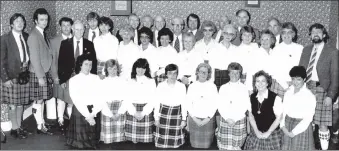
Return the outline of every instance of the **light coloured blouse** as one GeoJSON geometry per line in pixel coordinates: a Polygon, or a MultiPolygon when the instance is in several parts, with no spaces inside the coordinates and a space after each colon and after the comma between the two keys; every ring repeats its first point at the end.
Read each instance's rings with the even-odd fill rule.
{"type": "Polygon", "coordinates": [[[148,44],[148,48],[144,50],[142,49],[142,45],[139,45],[139,47],[141,54],[141,58],[143,58],[147,59],[148,62],[150,66],[151,74],[153,77],[153,73],[158,70],[157,67],[156,63],[158,58],[157,57],[157,48],[155,47],[150,43],[148,44]]]}
{"type": "Polygon", "coordinates": [[[113,35],[110,33],[108,33],[104,35],[101,35],[98,37],[94,39],[94,46],[97,58],[99,61],[104,62],[110,59],[117,59],[117,53],[119,46],[119,42],[117,38],[113,35]]]}
{"type": "Polygon", "coordinates": [[[122,40],[119,45],[118,54],[117,58],[119,62],[122,66],[122,71],[120,76],[125,79],[130,79],[132,68],[135,61],[140,58],[141,53],[137,45],[131,41],[126,45],[125,46],[122,40]]]}
{"type": "Polygon", "coordinates": [[[174,48],[170,45],[169,45],[166,47],[161,46],[157,48],[156,54],[157,58],[155,59],[154,60],[155,66],[154,68],[156,69],[157,75],[162,75],[160,74],[165,73],[165,71],[164,69],[167,65],[172,63],[177,64],[177,56],[178,54],[174,48]]]}
{"type": "Polygon", "coordinates": [[[190,75],[189,80],[190,81],[195,81],[196,79],[196,74],[195,76],[196,68],[197,68],[199,64],[204,62],[204,60],[199,52],[198,52],[193,48],[190,52],[186,52],[188,51],[186,50],[181,51],[178,55],[178,61],[179,73],[178,78],[180,79],[185,75],[190,75]]]}

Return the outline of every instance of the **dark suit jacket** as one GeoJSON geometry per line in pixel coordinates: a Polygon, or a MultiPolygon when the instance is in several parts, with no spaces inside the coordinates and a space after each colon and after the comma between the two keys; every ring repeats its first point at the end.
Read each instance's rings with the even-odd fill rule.
{"type": "MultiPolygon", "coordinates": [[[[196,42],[197,41],[198,41],[202,39],[203,39],[204,35],[202,30],[201,29],[197,29],[197,31],[195,35],[196,42]]],[[[186,28],[183,30],[183,33],[187,33],[189,30],[190,29],[186,28]]]]}
{"type": "Polygon", "coordinates": [[[61,42],[62,41],[64,40],[61,34],[59,35],[58,35],[52,39],[51,40],[51,47],[53,51],[53,56],[54,60],[53,58],[52,69],[52,75],[53,79],[59,78],[58,77],[58,61],[59,53],[61,42]]]}
{"type": "MultiPolygon", "coordinates": [[[[59,83],[61,84],[69,80],[71,77],[75,69],[75,65],[76,59],[74,56],[74,47],[73,38],[70,38],[72,39],[62,41],[60,47],[58,62],[58,69],[59,83]]],[[[97,74],[97,62],[96,55],[93,43],[85,38],[83,38],[83,50],[82,54],[87,54],[91,55],[92,59],[93,59],[91,73],[93,74],[97,74]]]]}
{"type": "Polygon", "coordinates": [[[30,52],[30,60],[31,62],[30,67],[30,71],[35,73],[38,78],[43,78],[47,72],[51,70],[51,66],[53,61],[53,52],[51,48],[50,47],[50,43],[47,44],[43,36],[38,30],[36,27],[30,32],[27,42],[30,52]]]}
{"type": "MultiPolygon", "coordinates": [[[[19,74],[21,71],[20,66],[21,68],[21,61],[19,49],[18,45],[15,40],[15,39],[13,34],[11,30],[10,32],[2,36],[1,37],[1,56],[0,54],[1,60],[0,59],[1,65],[1,78],[2,82],[4,82],[17,78],[19,74]]],[[[22,34],[25,41],[28,55],[29,55],[29,51],[27,43],[28,35],[27,33],[23,32],[22,34]]]]}
{"type": "MultiPolygon", "coordinates": [[[[232,40],[232,44],[237,45],[235,46],[239,46],[241,44],[240,35],[240,31],[237,30],[235,39],[232,40]]],[[[252,42],[255,42],[259,44],[260,40],[260,31],[257,29],[253,27],[255,34],[255,40],[252,42]]]]}
{"type": "MultiPolygon", "coordinates": [[[[317,72],[319,78],[320,86],[325,89],[326,92],[328,97],[332,98],[332,101],[334,102],[336,101],[335,99],[338,94],[339,80],[338,81],[339,75],[339,69],[338,62],[339,54],[335,47],[328,44],[325,44],[323,49],[319,57],[316,68],[317,72]]],[[[308,66],[308,65],[314,45],[309,45],[305,47],[304,47],[300,60],[299,65],[304,66],[306,70],[308,66]]]]}

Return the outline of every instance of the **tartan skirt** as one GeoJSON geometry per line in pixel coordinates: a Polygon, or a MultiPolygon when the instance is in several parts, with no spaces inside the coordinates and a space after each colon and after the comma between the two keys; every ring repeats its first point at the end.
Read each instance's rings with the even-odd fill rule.
{"type": "Polygon", "coordinates": [[[45,73],[45,75],[43,79],[45,80],[45,85],[43,86],[39,86],[38,78],[35,73],[31,72],[30,73],[30,100],[34,100],[32,101],[39,100],[43,100],[41,99],[47,100],[51,99],[53,95],[53,80],[51,75],[50,72],[45,73]]]}
{"type": "Polygon", "coordinates": [[[244,143],[246,139],[247,134],[246,123],[246,117],[240,120],[236,121],[235,125],[232,127],[228,126],[225,119],[222,117],[221,117],[219,129],[217,133],[217,141],[218,147],[221,151],[221,149],[234,150],[234,148],[241,148],[244,143]]]}
{"type": "Polygon", "coordinates": [[[223,70],[215,69],[215,80],[214,82],[217,87],[218,91],[219,91],[220,87],[224,84],[225,84],[230,81],[230,78],[228,74],[228,70],[223,70]]]}
{"type": "Polygon", "coordinates": [[[280,129],[278,130],[274,130],[268,138],[264,139],[259,139],[254,132],[253,128],[251,126],[251,131],[249,135],[247,136],[244,148],[246,150],[281,150],[281,141],[282,133],[280,129]]]}
{"type": "Polygon", "coordinates": [[[157,85],[162,82],[166,80],[167,79],[167,75],[166,77],[165,73],[164,73],[160,75],[155,77],[156,83],[157,85]]]}
{"type": "MultiPolygon", "coordinates": [[[[120,118],[116,121],[115,121],[111,118],[102,114],[101,119],[101,125],[100,140],[107,144],[115,142],[120,142],[125,141],[125,117],[126,119],[125,114],[120,116],[120,118]]],[[[111,111],[115,114],[117,113],[119,108],[120,108],[122,101],[114,101],[106,104],[108,105],[108,106],[111,111]]]]}
{"type": "MultiPolygon", "coordinates": [[[[282,146],[282,150],[313,150],[315,149],[314,146],[313,129],[311,123],[310,123],[307,129],[303,132],[291,138],[283,133],[282,146]]],[[[299,124],[302,119],[291,118],[287,114],[285,120],[285,125],[286,129],[290,132],[291,131],[299,124]]]]}
{"type": "Polygon", "coordinates": [[[17,79],[13,79],[11,80],[13,84],[11,87],[7,87],[1,82],[0,81],[1,91],[1,102],[5,104],[20,105],[26,105],[31,103],[30,100],[30,82],[24,85],[19,84],[17,79]]]}
{"type": "MultiPolygon", "coordinates": [[[[130,115],[127,111],[126,115],[125,130],[125,136],[126,140],[134,142],[139,142],[146,143],[153,142],[153,135],[154,121],[153,112],[148,115],[145,115],[143,119],[142,120],[138,120],[132,115],[130,115]]],[[[133,104],[136,108],[137,111],[142,111],[144,106],[147,104],[137,104],[133,103],[133,104]]]]}
{"type": "Polygon", "coordinates": [[[70,96],[69,91],[69,81],[67,81],[66,84],[66,88],[62,88],[61,85],[57,84],[53,84],[53,96],[59,99],[60,99],[65,102],[69,104],[73,104],[73,103],[70,96]]]}
{"type": "Polygon", "coordinates": [[[286,91],[284,89],[277,81],[276,79],[272,79],[272,84],[270,88],[271,91],[275,93],[280,97],[283,98],[286,91]]]}
{"type": "Polygon", "coordinates": [[[86,121],[84,116],[78,111],[76,107],[73,107],[71,117],[69,123],[68,130],[66,134],[66,141],[67,145],[69,145],[73,147],[81,149],[88,148],[96,148],[97,142],[96,132],[96,128],[97,122],[96,125],[92,126],[86,121]]]}
{"type": "Polygon", "coordinates": [[[328,106],[326,106],[322,103],[324,103],[324,100],[327,94],[325,90],[320,86],[315,86],[317,85],[313,82],[311,81],[306,85],[308,89],[310,89],[312,93],[316,96],[316,101],[317,101],[316,105],[315,114],[313,120],[314,124],[320,125],[331,126],[332,126],[332,105],[328,106]]]}
{"type": "Polygon", "coordinates": [[[154,135],[155,142],[155,146],[161,148],[177,148],[184,144],[185,142],[183,130],[180,127],[182,119],[181,112],[182,112],[180,104],[179,106],[169,106],[161,104],[159,112],[160,112],[159,127],[156,127],[155,136],[154,135]]]}
{"type": "Polygon", "coordinates": [[[213,116],[209,122],[201,127],[196,124],[193,120],[191,116],[189,116],[188,123],[189,121],[188,127],[189,125],[190,138],[190,142],[192,147],[197,148],[209,148],[211,145],[212,144],[215,132],[215,117],[213,116]]]}

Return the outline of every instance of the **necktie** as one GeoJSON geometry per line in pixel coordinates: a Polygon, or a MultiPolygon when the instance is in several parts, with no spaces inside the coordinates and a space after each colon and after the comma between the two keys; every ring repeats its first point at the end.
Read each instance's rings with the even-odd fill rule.
{"type": "Polygon", "coordinates": [[[80,54],[79,45],[80,41],[77,41],[77,45],[75,55],[75,59],[77,59],[77,58],[80,54]]]}
{"type": "Polygon", "coordinates": [[[316,57],[317,53],[317,47],[315,47],[313,51],[313,53],[310,59],[306,73],[307,73],[306,82],[307,83],[309,82],[312,76],[312,73],[316,57]]]}
{"type": "Polygon", "coordinates": [[[92,43],[93,41],[96,36],[95,32],[93,30],[92,34],[93,32],[92,39],[92,43]]]}
{"type": "Polygon", "coordinates": [[[175,41],[174,47],[178,53],[180,52],[180,48],[178,36],[175,41]]]}
{"type": "Polygon", "coordinates": [[[222,42],[222,41],[224,38],[223,34],[222,36],[221,34],[219,41],[219,43],[222,42]]]}
{"type": "Polygon", "coordinates": [[[48,47],[49,47],[48,39],[47,38],[45,30],[43,33],[44,35],[44,39],[48,47]]]}
{"type": "Polygon", "coordinates": [[[26,62],[26,49],[24,44],[22,40],[22,35],[20,35],[19,38],[20,38],[20,42],[22,47],[22,51],[24,52],[22,52],[23,56],[23,62],[26,62]]]}

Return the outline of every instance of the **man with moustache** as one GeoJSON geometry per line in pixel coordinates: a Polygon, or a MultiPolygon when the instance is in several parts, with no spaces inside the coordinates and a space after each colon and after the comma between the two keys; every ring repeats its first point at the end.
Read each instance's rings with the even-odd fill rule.
{"type": "Polygon", "coordinates": [[[312,92],[316,97],[317,102],[316,107],[313,123],[319,126],[319,137],[322,150],[327,150],[328,148],[330,136],[329,126],[332,126],[332,103],[334,103],[337,97],[338,93],[339,79],[338,81],[339,71],[338,61],[339,56],[338,51],[335,47],[327,43],[329,37],[327,32],[325,28],[322,24],[316,23],[311,25],[309,29],[309,35],[311,36],[312,44],[308,46],[304,47],[300,60],[299,65],[306,67],[307,76],[305,80],[307,86],[312,92]]]}

